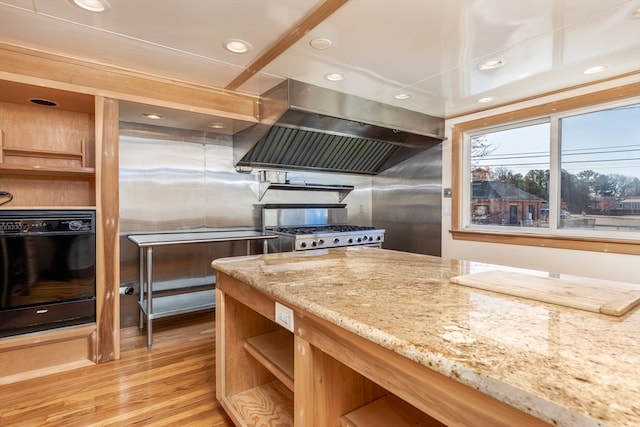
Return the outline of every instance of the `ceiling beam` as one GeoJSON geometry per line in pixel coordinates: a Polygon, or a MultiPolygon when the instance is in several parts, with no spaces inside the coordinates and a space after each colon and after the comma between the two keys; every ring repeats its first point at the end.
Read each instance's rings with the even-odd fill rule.
{"type": "Polygon", "coordinates": [[[327,0],[316,9],[308,15],[270,48],[250,64],[232,81],[224,88],[231,91],[235,90],[250,79],[254,75],[275,59],[315,27],[326,19],[338,9],[345,4],[349,0],[327,0]]]}
{"type": "Polygon", "coordinates": [[[251,122],[257,122],[257,97],[235,93],[221,89],[187,83],[132,70],[11,45],[0,42],[0,79],[35,86],[40,86],[83,94],[96,95],[123,100],[189,111],[251,122]]]}

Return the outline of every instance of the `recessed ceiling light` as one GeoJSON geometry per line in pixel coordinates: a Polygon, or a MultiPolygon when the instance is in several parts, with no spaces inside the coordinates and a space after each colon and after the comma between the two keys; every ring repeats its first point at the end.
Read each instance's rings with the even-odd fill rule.
{"type": "Polygon", "coordinates": [[[83,9],[91,12],[100,13],[108,12],[111,8],[107,0],[70,0],[71,3],[83,9]]]}
{"type": "Polygon", "coordinates": [[[311,47],[317,50],[324,50],[329,49],[332,45],[332,41],[326,38],[316,38],[310,41],[310,43],[311,47]]]}
{"type": "Polygon", "coordinates": [[[600,65],[592,67],[591,67],[584,70],[583,73],[586,74],[594,74],[599,73],[605,70],[608,67],[605,65],[600,65]]]}
{"type": "Polygon", "coordinates": [[[142,115],[147,118],[149,119],[156,120],[160,120],[164,118],[164,116],[154,113],[143,113],[142,115]]]}
{"type": "Polygon", "coordinates": [[[488,60],[481,63],[477,65],[477,68],[482,71],[494,69],[499,68],[505,65],[506,61],[502,59],[498,58],[495,58],[488,60]]]}
{"type": "Polygon", "coordinates": [[[408,99],[412,97],[412,94],[405,92],[401,92],[394,95],[394,98],[398,100],[404,100],[408,99]]]}
{"type": "Polygon", "coordinates": [[[252,45],[244,40],[236,39],[230,39],[223,42],[223,47],[227,50],[233,53],[242,54],[247,52],[252,49],[252,45]]]}
{"type": "Polygon", "coordinates": [[[34,104],[41,106],[52,107],[56,107],[58,104],[54,101],[49,100],[40,98],[30,98],[29,101],[34,104]]]}
{"type": "Polygon", "coordinates": [[[209,124],[208,125],[209,128],[218,129],[222,129],[226,128],[226,125],[223,123],[217,122],[213,122],[209,124]]]}
{"type": "Polygon", "coordinates": [[[335,82],[339,81],[344,80],[346,76],[342,73],[339,73],[335,72],[337,73],[331,73],[324,75],[324,78],[329,81],[335,82]]]}
{"type": "Polygon", "coordinates": [[[478,102],[481,103],[488,103],[494,101],[495,99],[494,97],[488,96],[490,97],[485,97],[478,99],[478,102]]]}

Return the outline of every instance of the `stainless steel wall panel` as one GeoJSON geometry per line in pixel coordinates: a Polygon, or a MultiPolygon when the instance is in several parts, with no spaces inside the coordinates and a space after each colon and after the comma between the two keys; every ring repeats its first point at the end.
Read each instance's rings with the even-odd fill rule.
{"type": "Polygon", "coordinates": [[[121,228],[125,230],[146,231],[178,230],[204,227],[205,208],[201,202],[205,194],[203,146],[198,144],[134,137],[123,135],[120,139],[120,206],[121,228]]]}
{"type": "Polygon", "coordinates": [[[386,230],[384,248],[441,256],[441,229],[442,153],[441,144],[413,157],[374,177],[372,191],[372,206],[373,212],[372,221],[375,226],[386,230]]]}
{"type": "Polygon", "coordinates": [[[205,177],[205,196],[200,202],[205,210],[204,214],[206,226],[215,228],[226,227],[252,227],[256,229],[260,229],[260,213],[256,211],[255,207],[257,200],[253,186],[257,181],[257,177],[251,174],[237,173],[232,164],[233,149],[230,143],[223,143],[218,145],[206,144],[204,153],[205,177]]]}
{"type": "MultiPolygon", "coordinates": [[[[261,230],[261,204],[270,203],[338,203],[337,192],[299,191],[267,191],[262,200],[258,201],[260,173],[238,173],[233,166],[233,148],[230,136],[128,124],[121,127],[120,144],[120,205],[121,283],[138,287],[138,248],[125,236],[137,233],[236,228],[261,230]]],[[[209,265],[214,258],[246,254],[246,247],[244,243],[228,243],[181,245],[154,249],[154,284],[160,288],[187,287],[197,283],[213,283],[215,271],[209,265]]],[[[355,188],[342,203],[347,204],[348,222],[355,225],[371,225],[371,176],[314,172],[287,172],[286,177],[293,182],[351,185],[355,188]]],[[[123,327],[136,324],[138,312],[136,298],[132,296],[121,298],[121,323],[123,327]]],[[[285,182],[285,171],[270,171],[270,175],[285,182]]],[[[257,253],[263,249],[260,243],[252,243],[252,252],[257,253]]]]}

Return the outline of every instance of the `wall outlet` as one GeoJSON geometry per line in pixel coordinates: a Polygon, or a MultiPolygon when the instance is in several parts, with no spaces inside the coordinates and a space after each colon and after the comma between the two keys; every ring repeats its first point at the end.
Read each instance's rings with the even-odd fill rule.
{"type": "Polygon", "coordinates": [[[292,332],[294,331],[294,323],[293,310],[277,302],[275,302],[275,322],[279,324],[287,329],[292,332]]]}

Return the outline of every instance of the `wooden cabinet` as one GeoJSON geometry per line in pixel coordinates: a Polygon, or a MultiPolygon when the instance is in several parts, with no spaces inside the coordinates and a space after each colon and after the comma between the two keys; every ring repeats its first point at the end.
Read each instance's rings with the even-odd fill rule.
{"type": "Polygon", "coordinates": [[[118,109],[116,100],[29,84],[0,80],[0,191],[12,193],[13,199],[0,207],[0,209],[33,209],[66,208],[95,209],[97,214],[96,235],[96,281],[97,323],[55,329],[0,339],[0,383],[19,381],[49,373],[112,360],[119,357],[118,287],[119,281],[118,212],[118,109]],[[43,99],[56,102],[58,106],[42,106],[31,103],[29,99],[43,99]]]}
{"type": "Polygon", "coordinates": [[[15,83],[6,83],[1,84],[0,110],[0,190],[13,194],[13,200],[4,207],[38,207],[42,206],[91,207],[96,206],[95,169],[95,101],[93,96],[71,93],[15,83]],[[59,102],[58,106],[42,106],[30,103],[29,99],[44,99],[40,93],[53,102],[59,102]]]}
{"type": "Polygon", "coordinates": [[[390,426],[440,426],[444,425],[397,397],[381,386],[322,350],[320,343],[313,344],[301,337],[298,332],[305,329],[305,317],[296,313],[294,333],[275,323],[275,304],[276,300],[226,275],[218,273],[216,321],[217,329],[216,343],[217,397],[236,425],[241,426],[390,426]]]}
{"type": "Polygon", "coordinates": [[[293,425],[293,410],[294,406],[293,389],[293,334],[273,322],[275,311],[273,301],[251,293],[248,286],[223,276],[223,288],[228,289],[229,293],[221,291],[218,283],[216,293],[216,381],[216,394],[227,412],[238,426],[265,425],[267,419],[272,421],[273,425],[293,425]],[[244,302],[238,301],[239,296],[244,302]]]}

